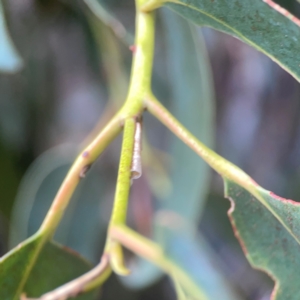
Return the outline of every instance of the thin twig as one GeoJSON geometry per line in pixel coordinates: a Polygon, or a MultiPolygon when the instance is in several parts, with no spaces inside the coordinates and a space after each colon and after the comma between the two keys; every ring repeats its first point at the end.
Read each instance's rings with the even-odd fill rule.
{"type": "Polygon", "coordinates": [[[257,184],[252,178],[239,168],[216,153],[201,142],[190,132],[157,100],[153,94],[149,94],[146,100],[147,110],[152,114],[158,119],[178,137],[194,151],[213,168],[217,172],[222,176],[229,178],[233,180],[242,186],[249,190],[252,186],[257,186],[257,184]]]}
{"type": "Polygon", "coordinates": [[[39,232],[42,234],[45,240],[52,236],[64,212],[75,189],[89,167],[109,144],[118,134],[122,129],[122,125],[121,123],[122,119],[118,113],[111,120],[95,138],[79,155],[69,171],[58,192],[42,224],[39,232]]]}
{"type": "MultiPolygon", "coordinates": [[[[114,224],[124,224],[126,221],[129,194],[130,190],[131,172],[131,167],[134,149],[134,140],[136,125],[136,121],[134,118],[130,118],[125,121],[121,154],[118,173],[117,183],[114,202],[113,209],[110,222],[110,226],[114,224]]],[[[110,263],[113,269],[117,274],[122,275],[128,275],[129,271],[124,264],[124,260],[122,248],[119,243],[111,240],[109,236],[108,236],[105,248],[106,252],[110,253],[110,263]]]]}
{"type": "Polygon", "coordinates": [[[90,271],[81,276],[50,292],[43,295],[39,298],[28,298],[24,295],[21,296],[21,300],[65,300],[69,298],[75,297],[82,293],[91,290],[95,286],[101,285],[111,273],[111,269],[109,265],[109,258],[108,254],[104,254],[99,264],[94,268],[90,271]]]}
{"type": "Polygon", "coordinates": [[[165,254],[160,246],[152,241],[142,236],[136,232],[126,226],[122,225],[115,225],[110,227],[109,232],[110,237],[138,255],[150,261],[154,264],[161,268],[172,277],[176,274],[176,277],[181,284],[184,289],[191,291],[192,294],[196,296],[197,294],[197,300],[208,300],[208,299],[205,293],[193,280],[186,272],[177,265],[168,257],[165,254]]]}

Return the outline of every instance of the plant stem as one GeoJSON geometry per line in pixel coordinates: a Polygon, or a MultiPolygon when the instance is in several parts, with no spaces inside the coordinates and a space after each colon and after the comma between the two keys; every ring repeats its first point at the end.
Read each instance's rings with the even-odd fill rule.
{"type": "Polygon", "coordinates": [[[153,61],[154,45],[154,34],[155,30],[154,23],[154,12],[146,13],[139,10],[141,6],[146,0],[136,0],[136,35],[133,53],[133,60],[130,83],[127,99],[124,108],[124,118],[135,116],[139,116],[144,109],[145,108],[144,101],[145,96],[151,91],[151,82],[153,61]]]}
{"type": "MultiPolygon", "coordinates": [[[[118,176],[115,197],[112,214],[109,227],[119,224],[126,224],[126,219],[130,186],[132,178],[132,164],[134,152],[134,139],[136,128],[136,120],[133,118],[128,118],[125,122],[121,155],[119,166],[118,176]]],[[[117,274],[122,275],[128,275],[129,271],[125,266],[124,261],[122,248],[120,244],[113,240],[108,234],[107,241],[105,247],[105,253],[109,254],[110,262],[112,268],[117,274]]]]}
{"type": "Polygon", "coordinates": [[[123,141],[120,161],[119,166],[118,176],[115,197],[113,209],[110,224],[124,224],[126,220],[127,207],[130,188],[131,174],[131,166],[133,154],[133,150],[135,129],[136,125],[134,119],[131,118],[126,120],[124,128],[123,141]]]}
{"type": "MultiPolygon", "coordinates": [[[[51,238],[76,187],[91,165],[102,152],[117,135],[122,130],[122,124],[126,119],[140,116],[144,108],[144,104],[143,100],[146,94],[150,92],[154,44],[154,13],[144,13],[139,10],[140,6],[144,1],[138,0],[136,2],[137,11],[136,16],[136,24],[137,28],[136,37],[136,50],[134,54],[132,72],[129,91],[126,102],[122,108],[104,128],[98,136],[82,151],[69,171],[56,196],[50,209],[47,214],[45,219],[40,228],[39,232],[45,240],[51,238]]],[[[123,139],[129,139],[125,133],[123,139]]]]}
{"type": "MultiPolygon", "coordinates": [[[[127,211],[127,207],[131,180],[131,165],[133,156],[134,140],[136,124],[142,113],[145,107],[144,101],[145,97],[151,90],[151,84],[154,44],[154,13],[145,13],[140,11],[140,6],[146,1],[142,0],[136,0],[136,34],[134,50],[133,63],[131,74],[130,84],[127,99],[122,109],[122,116],[125,121],[122,149],[115,198],[112,215],[110,223],[110,227],[116,224],[125,224],[127,211]]],[[[104,253],[109,253],[110,257],[110,262],[113,270],[120,275],[126,275],[130,272],[125,267],[121,245],[115,241],[108,235],[104,253]]]]}
{"type": "Polygon", "coordinates": [[[131,166],[133,151],[134,139],[136,124],[145,107],[144,101],[145,97],[149,92],[151,88],[151,81],[153,60],[154,42],[154,13],[144,13],[139,10],[141,5],[145,0],[136,0],[136,31],[135,48],[133,60],[133,64],[131,74],[130,85],[126,102],[121,110],[122,117],[125,123],[122,148],[115,199],[111,221],[111,224],[124,223],[126,219],[127,203],[130,188],[131,166]]]}
{"type": "Polygon", "coordinates": [[[75,189],[80,181],[85,175],[90,166],[103,151],[118,134],[122,128],[122,119],[120,118],[120,114],[116,114],[93,141],[81,152],[70,169],[57,194],[38,232],[46,240],[52,237],[58,224],[62,217],[64,212],[75,189]]]}
{"type": "Polygon", "coordinates": [[[150,261],[156,265],[161,268],[171,276],[175,276],[180,282],[185,289],[192,292],[193,296],[198,295],[195,299],[202,300],[207,300],[206,296],[196,283],[191,280],[188,274],[169,259],[164,255],[162,248],[152,241],[145,238],[137,233],[131,229],[123,225],[116,225],[111,227],[109,231],[109,235],[124,246],[138,255],[150,261]]]}
{"type": "Polygon", "coordinates": [[[145,12],[149,12],[154,10],[160,7],[166,2],[168,1],[166,0],[148,0],[142,5],[141,10],[145,12]]]}
{"type": "MultiPolygon", "coordinates": [[[[140,117],[145,108],[144,98],[150,92],[152,71],[154,44],[154,13],[145,13],[140,11],[140,6],[146,1],[142,0],[136,0],[136,32],[135,47],[129,92],[125,103],[118,113],[117,113],[98,135],[79,155],[70,169],[57,194],[38,232],[33,236],[33,240],[39,239],[32,255],[32,260],[30,265],[27,269],[27,274],[29,274],[40,252],[47,240],[51,239],[76,188],[79,182],[85,175],[91,165],[109,144],[120,132],[125,123],[125,128],[123,138],[123,142],[115,201],[111,220],[111,224],[120,224],[125,223],[127,211],[127,205],[130,187],[131,165],[133,150],[135,127],[135,123],[140,117]]],[[[109,259],[112,266],[120,273],[126,273],[127,270],[123,266],[123,259],[122,250],[120,244],[108,237],[105,254],[109,259]]],[[[96,288],[96,284],[102,284],[102,273],[92,279],[91,286],[96,288]]],[[[19,290],[21,290],[26,280],[24,276],[24,283],[20,284],[19,290]]]]}
{"type": "Polygon", "coordinates": [[[217,172],[222,176],[232,180],[249,190],[254,186],[257,185],[252,178],[236,166],[219,155],[199,141],[195,136],[191,133],[168,111],[155,97],[151,92],[146,99],[146,104],[148,111],[152,114],[164,124],[168,128],[180,139],[186,144],[200,156],[217,172]]]}

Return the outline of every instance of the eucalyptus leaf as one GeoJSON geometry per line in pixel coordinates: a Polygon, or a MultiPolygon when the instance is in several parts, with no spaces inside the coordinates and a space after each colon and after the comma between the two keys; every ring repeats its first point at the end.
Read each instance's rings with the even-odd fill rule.
{"type": "Polygon", "coordinates": [[[263,53],[269,57],[299,81],[300,77],[300,31],[298,26],[291,20],[272,8],[262,0],[234,0],[236,1],[228,0],[176,0],[167,2],[166,6],[170,8],[194,23],[203,26],[207,26],[231,35],[248,44],[263,53]]]}
{"type": "MultiPolygon", "coordinates": [[[[167,61],[169,73],[171,92],[171,103],[169,109],[173,115],[183,123],[198,138],[211,148],[213,147],[214,125],[214,92],[212,76],[208,56],[206,50],[205,44],[200,32],[191,24],[187,22],[182,18],[166,10],[162,10],[162,18],[165,29],[165,37],[167,44],[167,61]]],[[[198,159],[197,155],[176,137],[171,136],[169,143],[172,160],[170,170],[173,188],[167,198],[162,200],[162,209],[176,212],[193,224],[199,221],[207,192],[209,188],[210,173],[209,168],[206,163],[198,159]]]]}
{"type": "MultiPolygon", "coordinates": [[[[271,192],[264,189],[248,178],[237,169],[213,154],[209,162],[225,179],[226,191],[227,196],[232,200],[232,206],[230,214],[235,231],[250,263],[255,267],[265,271],[274,279],[276,284],[271,299],[299,299],[300,295],[297,275],[299,267],[298,257],[300,240],[300,207],[299,203],[279,197],[271,192]]],[[[270,57],[299,81],[300,77],[300,61],[299,50],[300,32],[299,27],[288,18],[274,10],[262,1],[244,1],[240,0],[234,1],[227,0],[203,1],[192,0],[184,1],[178,0],[166,5],[188,19],[202,26],[208,26],[236,37],[270,57]]]]}
{"type": "Polygon", "coordinates": [[[4,16],[4,11],[3,9],[2,0],[0,0],[0,71],[5,72],[17,72],[22,66],[22,60],[18,54],[13,44],[8,32],[4,16]]]}
{"type": "Polygon", "coordinates": [[[23,177],[20,185],[18,189],[17,196],[14,205],[11,218],[11,227],[9,235],[9,245],[11,249],[36,232],[38,229],[61,183],[67,172],[70,165],[76,154],[76,147],[62,145],[49,150],[38,157],[30,166],[23,177]],[[30,218],[34,212],[34,218],[30,218]]]}
{"type": "MultiPolygon", "coordinates": [[[[231,212],[235,211],[235,201],[244,201],[243,214],[240,215],[239,224],[234,219],[233,224],[237,224],[235,229],[236,235],[241,237],[241,244],[250,260],[250,262],[255,262],[255,267],[265,271],[275,280],[276,284],[272,300],[295,299],[299,299],[300,295],[294,292],[299,289],[298,280],[294,280],[292,273],[286,272],[286,266],[295,266],[294,272],[298,272],[299,264],[294,253],[291,253],[286,249],[289,248],[298,254],[300,245],[300,203],[287,199],[282,198],[258,185],[252,178],[236,166],[214,152],[192,136],[190,133],[183,128],[184,136],[172,128],[169,123],[169,119],[180,128],[181,124],[169,115],[166,124],[170,129],[180,137],[193,149],[213,168],[224,178],[226,186],[226,194],[232,201],[232,207],[231,212]],[[257,251],[254,247],[248,249],[244,242],[244,238],[248,243],[252,242],[260,245],[261,251],[257,251]],[[251,205],[250,200],[256,201],[259,206],[251,205]],[[251,226],[244,226],[242,222],[250,224],[249,218],[252,222],[251,226]],[[290,293],[285,294],[289,289],[290,293]],[[281,253],[282,257],[276,252],[281,253]]],[[[157,105],[153,99],[153,103],[148,103],[148,109],[152,111],[151,105],[157,105]]],[[[160,110],[164,110],[161,105],[160,110]]]]}
{"type": "MultiPolygon", "coordinates": [[[[26,293],[27,297],[37,297],[87,272],[92,267],[84,259],[74,252],[53,242],[47,242],[44,246],[37,259],[34,258],[36,251],[40,246],[41,240],[41,236],[35,236],[19,245],[0,259],[0,299],[7,300],[19,300],[22,293],[26,293]]],[[[82,300],[90,300],[95,299],[95,293],[80,296],[75,299],[82,300]]]]}
{"type": "MultiPolygon", "coordinates": [[[[10,235],[10,246],[13,247],[33,234],[37,231],[53,200],[77,153],[76,146],[62,145],[49,150],[36,159],[25,174],[18,192],[17,199],[13,209],[12,220],[10,235]]],[[[85,179],[80,182],[73,196],[55,235],[55,240],[73,249],[91,261],[96,263],[99,259],[99,248],[101,244],[100,240],[105,238],[107,224],[101,220],[100,210],[101,196],[108,185],[108,180],[106,176],[107,170],[104,166],[100,171],[96,168],[91,168],[85,179]]]]}
{"type": "MultiPolygon", "coordinates": [[[[237,184],[230,180],[225,180],[226,195],[231,201],[231,208],[229,212],[230,219],[236,236],[239,240],[243,250],[247,258],[253,267],[264,271],[274,279],[276,284],[272,296],[272,300],[296,300],[300,298],[299,282],[300,278],[299,270],[300,264],[300,258],[299,254],[300,248],[299,242],[293,237],[275,216],[250,193],[237,184]]],[[[298,228],[300,203],[292,202],[265,191],[265,197],[271,201],[276,203],[284,210],[291,227],[298,228]],[[284,205],[286,209],[283,209],[284,205]]]]}

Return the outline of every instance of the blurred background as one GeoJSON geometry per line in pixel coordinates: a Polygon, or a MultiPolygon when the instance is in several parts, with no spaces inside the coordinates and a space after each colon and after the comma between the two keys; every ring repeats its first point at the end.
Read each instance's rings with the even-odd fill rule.
{"type": "MultiPolygon", "coordinates": [[[[22,59],[23,66],[16,72],[0,72],[0,251],[1,255],[36,231],[41,223],[58,188],[76,155],[114,113],[126,96],[132,56],[129,46],[133,43],[135,10],[133,0],[102,1],[103,8],[91,1],[47,0],[4,0],[3,7],[7,27],[16,49],[22,59]]],[[[202,80],[202,96],[208,95],[210,102],[198,107],[190,107],[202,123],[194,123],[189,127],[190,112],[185,97],[194,87],[184,83],[193,65],[193,53],[184,48],[179,54],[174,52],[179,31],[170,29],[175,17],[163,11],[158,14],[153,84],[156,95],[190,130],[197,133],[220,154],[243,169],[261,185],[277,194],[296,200],[300,200],[300,118],[299,85],[294,79],[265,56],[236,39],[207,28],[192,30],[201,43],[203,69],[194,80],[196,97],[201,96],[197,91],[197,80],[202,80]],[[205,59],[203,36],[209,58],[205,59]],[[180,90],[177,81],[183,82],[180,90]]],[[[192,210],[194,226],[205,250],[195,254],[190,248],[184,249],[181,242],[172,245],[179,248],[189,256],[198,255],[200,260],[209,261],[215,273],[225,281],[235,299],[265,300],[270,298],[273,283],[266,275],[251,268],[233,234],[227,215],[230,204],[223,196],[223,186],[221,178],[203,165],[199,166],[200,174],[194,168],[196,158],[187,150],[157,121],[146,112],[144,123],[145,140],[144,163],[144,175],[133,184],[127,223],[144,235],[158,239],[159,224],[179,216],[188,219],[192,210]],[[192,185],[194,199],[182,199],[178,195],[187,195],[186,189],[179,187],[192,185]]],[[[55,239],[79,252],[93,263],[97,262],[101,254],[113,199],[120,151],[119,137],[100,158],[76,192],[55,239]]],[[[106,284],[99,299],[122,299],[129,300],[176,299],[170,278],[128,254],[128,261],[140,271],[128,281],[122,282],[113,275],[106,284]]],[[[296,15],[300,15],[300,6],[294,0],[280,0],[280,4],[296,15]]],[[[0,51],[0,60],[5,64],[10,58],[0,51]]],[[[197,272],[205,272],[200,268],[197,272]]]]}

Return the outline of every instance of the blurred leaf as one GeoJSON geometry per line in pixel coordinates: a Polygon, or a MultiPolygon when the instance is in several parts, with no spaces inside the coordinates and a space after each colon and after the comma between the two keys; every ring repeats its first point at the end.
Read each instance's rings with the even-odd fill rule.
{"type": "Polygon", "coordinates": [[[279,197],[261,188],[258,188],[259,193],[270,206],[268,209],[246,190],[230,180],[225,180],[226,195],[231,201],[231,207],[229,214],[236,236],[239,240],[245,254],[252,266],[264,271],[272,277],[276,282],[274,290],[272,294],[272,299],[281,300],[296,300],[300,298],[299,283],[300,277],[299,273],[300,259],[299,230],[300,226],[299,211],[300,207],[299,203],[293,202],[279,197]],[[284,217],[275,216],[279,210],[284,217]],[[285,221],[288,223],[288,228],[281,223],[285,221]]]}
{"type": "MultiPolygon", "coordinates": [[[[41,238],[37,236],[31,238],[18,246],[0,259],[0,299],[7,300],[15,300],[19,299],[21,293],[25,292],[27,296],[36,297],[57,287],[81,275],[90,269],[90,265],[77,254],[52,242],[47,242],[40,254],[30,274],[28,272],[34,259],[34,255],[36,248],[40,247],[41,238]],[[22,287],[26,283],[24,292],[22,287]]],[[[88,300],[94,299],[94,294],[88,294],[75,299],[88,300]]]]}
{"type": "MultiPolygon", "coordinates": [[[[59,146],[48,151],[36,159],[23,178],[18,194],[13,213],[12,228],[10,235],[10,243],[11,247],[16,245],[37,231],[53,200],[76,154],[77,147],[73,146],[59,146]]],[[[108,186],[107,170],[104,166],[100,172],[95,168],[91,168],[85,179],[80,182],[73,196],[55,235],[55,239],[61,243],[77,251],[82,255],[91,261],[96,262],[99,260],[99,249],[101,246],[100,240],[105,238],[106,229],[106,225],[105,221],[101,220],[100,209],[101,200],[103,197],[103,192],[108,186]]]]}
{"type": "MultiPolygon", "coordinates": [[[[184,226],[184,220],[180,220],[179,216],[173,216],[167,213],[162,213],[156,221],[162,234],[165,237],[164,246],[165,255],[173,261],[182,270],[202,289],[208,299],[234,300],[239,298],[234,293],[225,277],[222,273],[218,264],[218,259],[213,250],[201,235],[196,233],[196,229],[192,230],[184,226]]],[[[195,299],[193,294],[186,290],[185,294],[195,299]]]]}
{"type": "Polygon", "coordinates": [[[123,225],[115,225],[110,228],[110,233],[111,237],[120,242],[124,246],[135,253],[144,258],[149,260],[156,265],[162,269],[168,274],[172,277],[175,277],[183,288],[191,294],[195,299],[200,300],[206,300],[208,299],[206,295],[203,291],[201,286],[196,283],[193,278],[190,277],[188,273],[183,270],[165,253],[162,247],[152,241],[145,238],[137,233],[131,229],[123,225]]]}
{"type": "Polygon", "coordinates": [[[228,0],[205,0],[201,1],[195,0],[175,0],[165,5],[186,18],[201,26],[207,26],[234,36],[270,57],[274,61],[299,81],[300,79],[300,59],[299,50],[300,32],[299,27],[288,18],[269,7],[264,1],[258,0],[249,1],[239,0],[234,1],[228,0]]]}
{"type": "Polygon", "coordinates": [[[7,72],[17,72],[22,66],[22,61],[14,47],[8,32],[7,29],[4,17],[4,12],[2,2],[2,0],[0,0],[0,71],[7,72]]]}
{"type": "Polygon", "coordinates": [[[115,35],[117,37],[127,46],[128,46],[132,45],[134,41],[134,37],[129,33],[128,33],[126,29],[121,22],[106,9],[102,3],[96,0],[84,0],[84,1],[87,5],[89,8],[98,19],[109,28],[110,28],[115,35]]]}
{"type": "MultiPolygon", "coordinates": [[[[206,51],[205,45],[200,33],[196,31],[195,27],[186,22],[184,19],[174,14],[167,10],[163,10],[163,19],[165,30],[165,38],[167,42],[167,52],[169,72],[169,76],[171,84],[171,101],[170,112],[178,119],[192,132],[209,147],[213,147],[214,125],[214,96],[212,78],[209,61],[206,51]]],[[[176,212],[193,224],[198,222],[201,214],[207,192],[209,188],[210,174],[209,168],[206,163],[199,159],[197,155],[176,137],[172,135],[170,139],[170,148],[173,159],[170,170],[173,187],[171,192],[166,199],[162,200],[162,209],[170,210],[176,212]]]]}
{"type": "MultiPolygon", "coordinates": [[[[126,97],[129,81],[129,77],[125,69],[122,55],[119,43],[111,28],[107,27],[106,21],[99,17],[97,18],[93,15],[87,14],[88,18],[96,40],[99,54],[105,71],[108,90],[109,96],[109,100],[108,107],[113,108],[118,108],[122,105],[124,100],[126,97]]],[[[100,10],[103,9],[101,5],[97,1],[93,0],[86,0],[86,3],[94,3],[98,8],[98,4],[100,10]]],[[[91,7],[92,11],[97,15],[97,13],[91,7]]]]}
{"type": "MultiPolygon", "coordinates": [[[[11,247],[15,245],[37,231],[76,153],[77,147],[63,145],[50,150],[39,157],[28,170],[23,179],[14,208],[10,239],[11,247]]],[[[75,194],[56,235],[63,242],[79,250],[94,260],[99,248],[95,246],[101,236],[101,228],[106,228],[99,221],[99,215],[97,207],[99,206],[99,186],[100,179],[94,174],[91,178],[95,180],[83,180],[75,194]],[[80,202],[82,189],[86,200],[80,202]],[[89,228],[98,228],[96,231],[89,228]],[[79,210],[77,207],[80,203],[79,210]]],[[[83,261],[76,253],[48,242],[39,255],[25,287],[28,296],[38,296],[55,288],[86,272],[88,267],[83,268],[83,261]]],[[[11,267],[20,270],[14,273],[16,277],[15,282],[11,280],[5,295],[16,290],[16,282],[21,283],[21,278],[26,278],[25,272],[30,263],[35,261],[33,254],[40,246],[40,239],[33,237],[23,243],[23,247],[18,246],[3,258],[3,276],[9,272],[11,267]]],[[[93,299],[92,295],[85,295],[77,299],[93,299]]],[[[13,299],[11,298],[2,298],[0,290],[0,299],[13,299]]],[[[5,279],[0,276],[0,282],[5,279]]]]}
{"type": "Polygon", "coordinates": [[[112,169],[108,170],[106,164],[101,164],[101,169],[96,167],[96,166],[90,170],[85,179],[80,183],[73,196],[72,201],[66,212],[65,216],[60,225],[55,238],[77,251],[86,258],[93,262],[98,262],[101,254],[101,248],[106,236],[108,218],[104,217],[107,212],[106,204],[104,200],[109,194],[110,183],[112,182],[112,178],[106,175],[110,172],[113,175],[115,175],[112,169]]]}
{"type": "Polygon", "coordinates": [[[10,248],[14,247],[33,234],[37,231],[61,183],[67,172],[73,158],[75,159],[76,147],[63,146],[59,146],[48,151],[43,154],[34,161],[23,177],[17,193],[16,200],[13,209],[11,220],[11,226],[9,242],[10,248]],[[34,208],[35,208],[33,220],[30,223],[30,217],[32,214],[34,208]]]}

